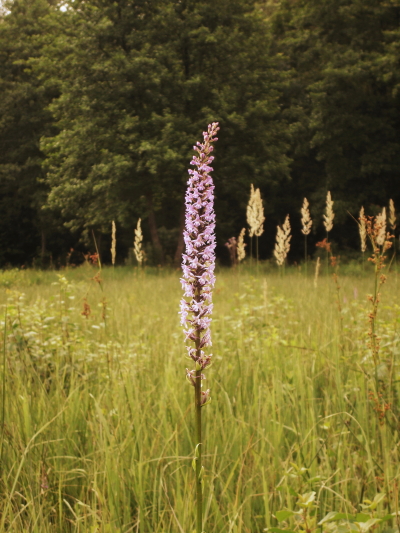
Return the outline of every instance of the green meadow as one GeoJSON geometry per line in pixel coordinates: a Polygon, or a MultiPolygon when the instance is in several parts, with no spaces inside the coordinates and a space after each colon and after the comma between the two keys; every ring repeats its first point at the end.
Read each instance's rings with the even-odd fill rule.
{"type": "MultiPolygon", "coordinates": [[[[192,533],[195,519],[194,473],[191,467],[194,449],[193,389],[185,379],[185,368],[192,365],[187,358],[178,313],[181,293],[179,270],[149,269],[141,271],[129,267],[103,268],[99,279],[94,268],[85,266],[58,272],[22,271],[11,270],[0,273],[1,322],[0,497],[0,532],[37,533],[192,533]]],[[[398,531],[399,434],[399,369],[400,283],[395,272],[390,273],[381,293],[376,325],[380,346],[378,365],[374,365],[368,343],[368,315],[372,307],[366,296],[374,291],[373,265],[366,264],[364,269],[340,269],[337,284],[330,274],[322,273],[315,287],[314,273],[289,268],[283,274],[268,268],[217,271],[212,328],[214,362],[207,374],[206,387],[211,389],[212,402],[203,409],[204,520],[205,533],[245,533],[291,531],[398,531]]]]}

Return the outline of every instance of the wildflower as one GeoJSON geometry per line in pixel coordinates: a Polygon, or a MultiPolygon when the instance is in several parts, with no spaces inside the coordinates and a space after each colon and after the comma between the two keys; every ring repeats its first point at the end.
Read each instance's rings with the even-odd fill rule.
{"type": "Polygon", "coordinates": [[[329,254],[331,251],[331,243],[328,242],[326,237],[321,241],[316,243],[316,246],[326,250],[329,254]]]}
{"type": "Polygon", "coordinates": [[[203,133],[204,143],[198,143],[194,148],[198,155],[194,155],[190,164],[198,168],[189,171],[189,178],[185,201],[186,205],[186,215],[184,237],[187,252],[183,254],[182,270],[183,274],[181,281],[186,299],[181,299],[181,323],[185,330],[186,339],[195,342],[195,347],[187,346],[188,356],[196,362],[196,369],[205,369],[211,362],[211,356],[204,353],[203,348],[211,346],[210,317],[213,308],[212,299],[212,291],[215,281],[214,271],[215,267],[215,217],[213,205],[214,199],[213,193],[214,187],[212,179],[209,174],[213,169],[210,165],[214,158],[210,155],[213,150],[212,143],[219,139],[215,137],[219,128],[217,122],[208,126],[208,131],[203,133]]]}

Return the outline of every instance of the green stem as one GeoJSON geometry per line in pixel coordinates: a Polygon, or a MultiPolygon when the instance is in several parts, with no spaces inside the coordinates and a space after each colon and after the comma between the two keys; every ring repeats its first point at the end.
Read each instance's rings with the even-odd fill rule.
{"type": "Polygon", "coordinates": [[[4,325],[4,329],[3,336],[4,334],[3,343],[3,365],[2,388],[2,408],[1,437],[0,460],[0,473],[3,469],[3,446],[4,442],[5,420],[5,408],[6,386],[6,346],[7,324],[7,302],[5,308],[4,325]]]}
{"type": "Polygon", "coordinates": [[[256,236],[256,252],[257,268],[257,277],[258,275],[258,254],[259,256],[258,247],[258,236],[256,236]]]}
{"type": "Polygon", "coordinates": [[[307,262],[307,235],[305,235],[305,268],[306,278],[307,276],[307,265],[308,267],[307,262]]]}
{"type": "MultiPolygon", "coordinates": [[[[327,248],[326,260],[327,268],[327,275],[329,275],[329,252],[327,248]]],[[[329,233],[327,230],[326,235],[327,235],[326,240],[328,246],[329,244],[329,233]]]]}
{"type": "Polygon", "coordinates": [[[202,452],[201,447],[202,443],[201,410],[201,369],[196,371],[195,384],[195,415],[196,437],[196,533],[202,533],[202,471],[202,452]]]}

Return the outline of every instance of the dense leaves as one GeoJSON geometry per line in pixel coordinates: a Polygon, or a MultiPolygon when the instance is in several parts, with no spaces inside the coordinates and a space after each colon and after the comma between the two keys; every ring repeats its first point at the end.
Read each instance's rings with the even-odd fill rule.
{"type": "Polygon", "coordinates": [[[1,264],[26,262],[45,253],[46,241],[55,255],[67,250],[77,237],[87,245],[94,229],[101,246],[101,235],[109,236],[112,219],[119,228],[120,258],[127,254],[138,217],[145,219],[145,240],[152,242],[153,261],[178,259],[182,248],[183,196],[192,146],[209,121],[220,121],[221,131],[215,162],[217,238],[223,258],[225,240],[245,226],[245,211],[251,182],[262,190],[267,218],[266,232],[260,241],[261,257],[271,256],[276,225],[289,213],[296,232],[303,196],[309,197],[312,214],[318,218],[312,228],[318,238],[326,192],[331,189],[337,215],[332,237],[343,245],[356,246],[356,234],[343,229],[349,225],[347,210],[355,214],[363,203],[369,213],[385,205],[390,197],[399,203],[398,172],[400,155],[399,90],[399,0],[307,0],[257,3],[251,0],[151,0],[76,0],[58,5],[45,0],[14,0],[0,16],[0,73],[2,96],[0,103],[0,180],[2,215],[0,224],[1,264]]]}
{"type": "Polygon", "coordinates": [[[290,72],[289,90],[284,95],[286,107],[297,133],[293,138],[293,180],[297,183],[299,192],[309,195],[320,212],[327,189],[331,190],[338,210],[337,222],[344,222],[348,210],[355,214],[363,203],[370,212],[387,203],[389,196],[399,200],[400,127],[398,80],[399,72],[399,37],[400,5],[398,1],[386,2],[379,0],[328,0],[321,2],[314,0],[302,0],[295,3],[286,2],[275,15],[274,24],[276,51],[285,55],[285,63],[290,72]],[[311,162],[311,167],[306,168],[306,162],[311,162]]]}

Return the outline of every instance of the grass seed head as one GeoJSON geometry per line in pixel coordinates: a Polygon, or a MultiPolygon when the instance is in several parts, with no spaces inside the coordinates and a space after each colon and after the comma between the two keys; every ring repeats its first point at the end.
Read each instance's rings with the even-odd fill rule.
{"type": "Polygon", "coordinates": [[[301,209],[302,219],[301,217],[302,227],[302,233],[305,235],[311,234],[310,233],[312,225],[312,220],[310,214],[309,208],[309,204],[308,200],[304,197],[303,205],[301,209]]]}
{"type": "Polygon", "coordinates": [[[134,251],[136,259],[139,265],[141,266],[143,262],[144,257],[144,253],[142,249],[143,233],[142,235],[141,224],[141,218],[139,218],[136,229],[135,230],[134,251]]]}
{"type": "Polygon", "coordinates": [[[246,254],[245,250],[246,244],[244,241],[244,237],[246,229],[244,228],[243,227],[239,235],[237,243],[237,258],[238,262],[240,262],[245,258],[246,254]]]}
{"type": "Polygon", "coordinates": [[[394,203],[392,199],[390,199],[389,204],[389,223],[393,232],[396,228],[396,221],[397,217],[396,215],[394,203]]]}
{"type": "Polygon", "coordinates": [[[289,215],[287,215],[284,224],[281,226],[283,227],[277,226],[276,244],[275,243],[274,255],[276,259],[278,266],[282,266],[284,263],[290,249],[291,233],[291,228],[290,224],[289,215]]]}
{"type": "Polygon", "coordinates": [[[366,251],[367,247],[367,238],[366,219],[364,209],[364,207],[361,207],[359,215],[359,229],[361,244],[361,250],[363,254],[366,251]]]}
{"type": "Polygon", "coordinates": [[[259,187],[255,190],[253,184],[251,184],[250,199],[247,208],[247,220],[249,227],[249,235],[251,238],[254,234],[256,237],[261,236],[264,230],[263,228],[263,224],[265,220],[263,204],[259,187]]]}
{"type": "Polygon", "coordinates": [[[375,219],[374,226],[374,230],[375,234],[376,242],[379,246],[383,246],[385,242],[386,238],[386,223],[387,219],[386,214],[386,208],[383,208],[381,213],[378,214],[375,219]]]}
{"type": "Polygon", "coordinates": [[[324,216],[323,214],[324,221],[324,225],[327,232],[331,231],[333,227],[333,220],[335,215],[333,211],[333,206],[334,202],[332,200],[330,191],[328,191],[326,201],[326,210],[324,216]]]}
{"type": "Polygon", "coordinates": [[[116,255],[116,228],[115,221],[112,221],[112,234],[111,253],[112,263],[113,267],[115,265],[116,255]]]}

